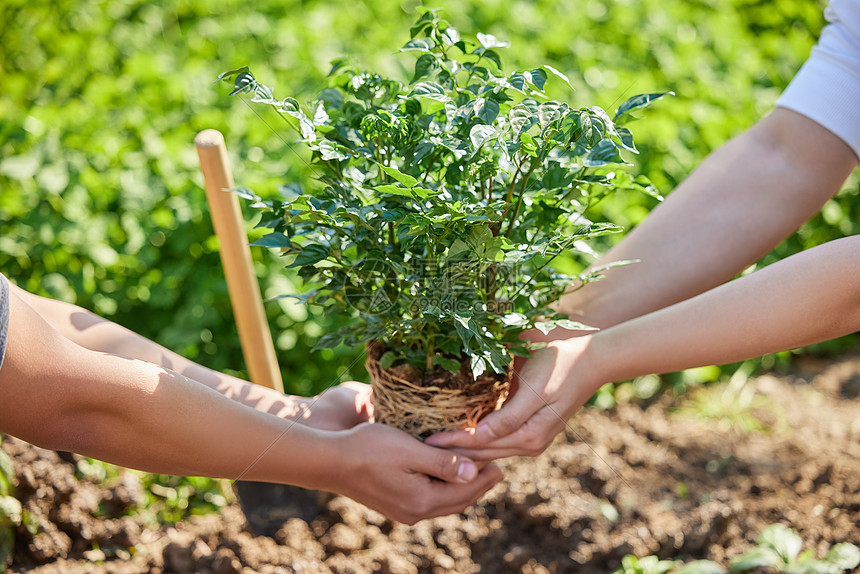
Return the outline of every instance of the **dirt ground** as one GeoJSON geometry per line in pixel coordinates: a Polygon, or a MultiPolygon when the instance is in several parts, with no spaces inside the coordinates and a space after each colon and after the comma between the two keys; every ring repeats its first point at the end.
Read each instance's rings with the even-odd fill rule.
{"type": "Polygon", "coordinates": [[[691,417],[683,401],[665,396],[649,404],[622,404],[610,411],[583,410],[571,420],[570,428],[540,458],[503,461],[507,478],[464,514],[422,522],[412,527],[391,524],[381,516],[345,498],[319,494],[320,507],[303,518],[287,518],[270,529],[270,536],[252,534],[238,502],[219,513],[150,531],[122,512],[139,497],[133,475],[106,489],[74,479],[73,468],[54,454],[8,438],[1,447],[13,457],[21,498],[42,528],[35,536],[19,528],[12,572],[77,574],[85,572],[140,573],[366,573],[510,573],[574,572],[584,574],[612,572],[626,553],[685,559],[707,558],[727,565],[728,559],[750,548],[762,528],[778,521],[799,531],[806,547],[822,556],[829,546],[842,541],[860,545],[860,355],[827,362],[805,357],[790,376],[765,375],[750,381],[761,398],[752,401],[754,415],[770,429],[743,435],[717,421],[691,417]],[[98,508],[102,518],[92,518],[98,508]]]}

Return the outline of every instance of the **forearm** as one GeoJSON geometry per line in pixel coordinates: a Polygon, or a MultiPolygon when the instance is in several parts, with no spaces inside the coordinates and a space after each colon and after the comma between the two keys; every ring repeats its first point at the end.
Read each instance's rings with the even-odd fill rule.
{"type": "Polygon", "coordinates": [[[207,386],[236,401],[261,411],[277,415],[283,418],[300,418],[307,407],[306,399],[291,396],[206,368],[127,329],[74,305],[37,296],[13,286],[14,291],[50,325],[66,338],[87,349],[138,359],[173,370],[207,386]]]}
{"type": "Polygon", "coordinates": [[[326,484],[326,468],[334,468],[338,455],[330,432],[319,431],[249,408],[173,371],[145,362],[83,349],[56,332],[13,292],[11,300],[8,348],[0,375],[0,430],[47,448],[69,450],[125,466],[153,472],[235,478],[241,475],[253,480],[267,480],[304,485],[326,484]]]}
{"type": "Polygon", "coordinates": [[[634,318],[694,296],[727,281],[768,252],[816,212],[834,195],[856,165],[856,158],[844,142],[814,122],[794,112],[778,109],[751,129],[712,154],[642,223],[603,258],[602,262],[636,260],[640,262],[608,271],[606,277],[562,298],[558,307],[584,323],[603,328],[634,318]]]}
{"type": "Polygon", "coordinates": [[[795,348],[830,339],[860,330],[860,236],[854,236],[825,244],[788,258],[747,276],[718,287],[693,298],[597,333],[592,338],[588,346],[589,362],[600,370],[598,385],[606,382],[625,380],[644,374],[672,372],[699,366],[734,362],[768,353],[795,348]]]}

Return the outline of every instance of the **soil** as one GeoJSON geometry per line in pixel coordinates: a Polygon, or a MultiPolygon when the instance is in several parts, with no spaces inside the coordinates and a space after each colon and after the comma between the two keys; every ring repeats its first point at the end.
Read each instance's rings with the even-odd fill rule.
{"type": "Polygon", "coordinates": [[[832,544],[843,542],[860,543],[860,355],[827,362],[807,356],[790,375],[763,375],[748,382],[762,398],[751,402],[756,420],[768,429],[744,434],[721,422],[689,415],[689,397],[674,398],[665,394],[649,403],[624,403],[609,411],[584,409],[571,420],[569,427],[540,458],[501,461],[508,478],[462,514],[420,522],[412,527],[396,524],[344,497],[322,495],[315,516],[285,518],[265,536],[252,533],[238,503],[229,504],[224,511],[153,530],[122,514],[140,495],[132,475],[107,488],[74,479],[73,467],[55,454],[9,438],[1,446],[14,460],[20,498],[41,527],[35,536],[19,528],[12,572],[49,573],[214,573],[472,573],[607,573],[617,568],[624,554],[650,555],[687,560],[706,558],[726,565],[729,558],[751,548],[760,530],[777,521],[798,530],[806,547],[821,557],[832,544]]]}

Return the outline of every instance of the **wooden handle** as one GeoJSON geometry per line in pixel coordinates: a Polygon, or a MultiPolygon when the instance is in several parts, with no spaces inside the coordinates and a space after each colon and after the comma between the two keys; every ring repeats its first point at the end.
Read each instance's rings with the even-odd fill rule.
{"type": "Polygon", "coordinates": [[[218,130],[208,129],[201,132],[194,138],[205,182],[205,189],[215,232],[220,241],[220,254],[246,365],[252,382],[284,393],[284,389],[271,335],[264,311],[258,282],[253,266],[238,199],[230,190],[235,187],[229,166],[224,138],[218,130]]]}

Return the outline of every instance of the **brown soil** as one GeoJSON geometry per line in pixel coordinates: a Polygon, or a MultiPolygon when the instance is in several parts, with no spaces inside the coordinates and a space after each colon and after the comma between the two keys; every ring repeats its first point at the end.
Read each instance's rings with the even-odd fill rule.
{"type": "Polygon", "coordinates": [[[820,557],[832,543],[860,541],[860,357],[848,357],[828,364],[807,358],[791,376],[764,375],[750,382],[766,400],[754,414],[772,430],[743,435],[714,421],[696,419],[672,410],[683,403],[665,396],[647,405],[623,404],[609,412],[585,409],[572,419],[569,430],[539,458],[502,461],[508,477],[466,513],[422,522],[413,527],[392,524],[379,515],[343,497],[325,496],[316,519],[289,518],[268,537],[251,534],[238,503],[227,507],[219,514],[200,517],[172,526],[150,531],[121,513],[137,496],[133,479],[102,489],[74,478],[71,466],[51,453],[8,438],[2,446],[14,459],[21,498],[43,529],[35,536],[20,528],[12,572],[77,574],[87,572],[315,573],[547,572],[608,573],[618,566],[625,553],[687,559],[707,558],[725,564],[729,558],[750,548],[761,529],[777,521],[792,527],[820,557]],[[101,515],[115,518],[92,518],[101,505],[101,515]]]}

